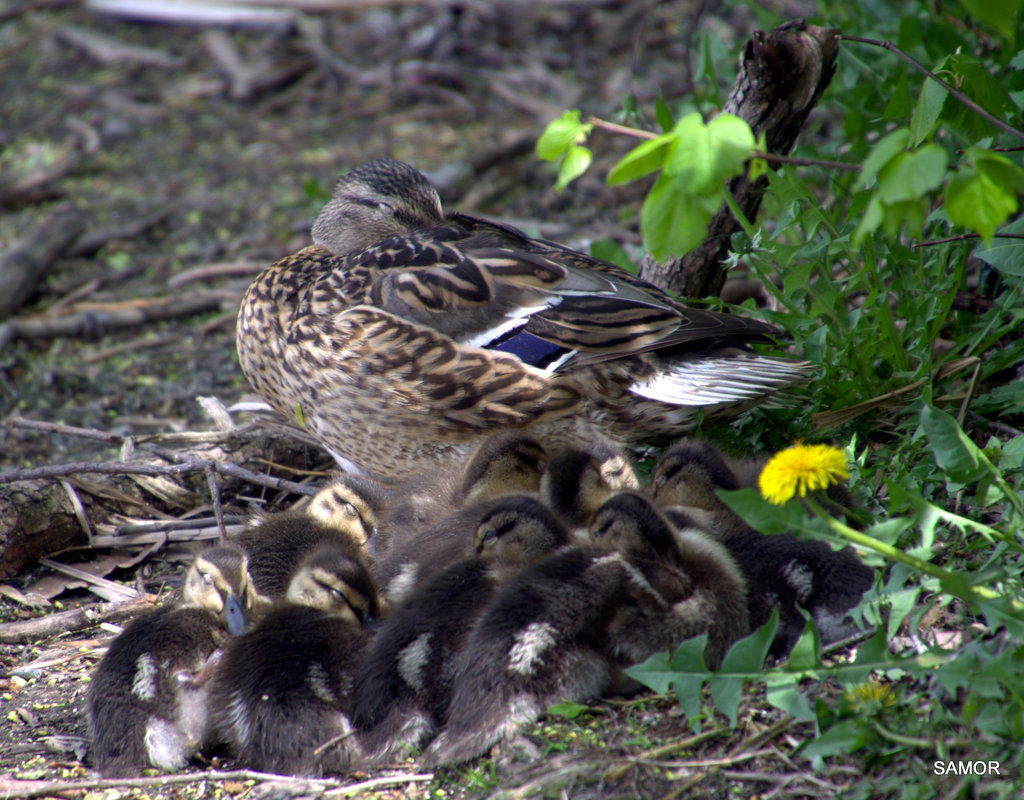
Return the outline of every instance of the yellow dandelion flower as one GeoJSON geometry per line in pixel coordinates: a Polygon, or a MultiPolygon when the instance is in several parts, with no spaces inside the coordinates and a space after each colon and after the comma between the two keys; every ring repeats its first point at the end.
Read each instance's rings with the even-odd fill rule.
{"type": "Polygon", "coordinates": [[[850,475],[845,456],[841,450],[826,444],[806,445],[799,443],[776,454],[765,466],[760,475],[758,483],[760,492],[765,499],[774,504],[784,504],[796,494],[803,498],[809,491],[822,489],[847,479],[850,475]]]}

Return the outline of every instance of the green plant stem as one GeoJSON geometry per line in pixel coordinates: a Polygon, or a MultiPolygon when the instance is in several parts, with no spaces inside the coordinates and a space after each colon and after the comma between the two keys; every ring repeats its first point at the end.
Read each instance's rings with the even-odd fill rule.
{"type": "Polygon", "coordinates": [[[911,747],[931,750],[935,748],[932,742],[903,735],[890,730],[877,722],[873,722],[872,727],[881,737],[895,743],[911,747]]]}
{"type": "MultiPolygon", "coordinates": [[[[837,534],[854,543],[872,550],[942,581],[945,589],[966,602],[973,604],[981,601],[999,599],[1002,595],[986,587],[968,586],[966,592],[958,591],[955,585],[959,576],[938,566],[889,545],[848,526],[829,514],[813,497],[808,496],[803,499],[809,509],[822,520],[837,534]]],[[[1012,603],[1015,611],[1024,610],[1024,606],[1014,599],[1012,603]]]]}
{"type": "Polygon", "coordinates": [[[838,38],[847,41],[870,44],[890,51],[921,73],[936,82],[958,101],[1003,131],[1019,139],[1024,140],[1024,133],[1014,128],[1002,120],[996,117],[972,100],[965,94],[941,79],[935,73],[928,69],[890,42],[842,34],[838,38]]]}

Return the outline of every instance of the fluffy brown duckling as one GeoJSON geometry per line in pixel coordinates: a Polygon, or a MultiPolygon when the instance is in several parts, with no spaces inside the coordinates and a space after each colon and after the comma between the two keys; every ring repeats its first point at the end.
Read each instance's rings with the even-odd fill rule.
{"type": "Polygon", "coordinates": [[[382,554],[391,548],[399,549],[420,533],[463,508],[512,494],[533,493],[537,491],[547,460],[545,449],[532,437],[516,430],[507,430],[484,438],[466,461],[400,483],[393,488],[378,549],[382,554]]]}
{"type": "Polygon", "coordinates": [[[755,470],[741,462],[729,463],[716,448],[705,442],[689,440],[667,449],[651,475],[656,499],[666,515],[681,529],[696,527],[713,535],[726,547],[740,567],[748,583],[748,609],[752,628],[763,626],[774,608],[779,609],[779,627],[769,653],[778,658],[790,653],[806,623],[801,607],[811,614],[825,643],[836,641],[857,631],[845,617],[874,582],[874,573],[849,546],[837,551],[824,541],[800,539],[789,533],[766,536],[750,528],[717,497],[716,489],[735,490],[757,479],[755,470]]]}
{"type": "Polygon", "coordinates": [[[376,588],[365,566],[343,549],[325,545],[306,556],[291,579],[284,602],[265,614],[260,621],[227,648],[212,682],[211,698],[218,741],[227,743],[233,755],[246,766],[263,771],[308,776],[346,772],[361,758],[350,725],[352,685],[370,640],[368,629],[375,625],[380,610],[376,588]]]}
{"type": "Polygon", "coordinates": [[[208,730],[208,675],[230,635],[241,633],[257,600],[249,581],[244,554],[234,548],[216,547],[199,554],[187,572],[181,604],[167,604],[133,621],[114,641],[92,675],[87,698],[88,725],[97,767],[104,777],[129,777],[150,766],[171,772],[183,768],[199,747],[208,730]]]}
{"type": "Polygon", "coordinates": [[[235,537],[234,541],[247,555],[253,584],[260,595],[270,600],[279,599],[285,595],[291,578],[303,557],[319,547],[330,546],[342,549],[353,558],[365,560],[368,546],[372,543],[385,502],[384,490],[372,480],[361,476],[341,475],[320,491],[306,508],[256,516],[246,529],[235,537]]]}
{"type": "Polygon", "coordinates": [[[472,541],[475,557],[459,561],[417,586],[384,623],[357,678],[354,693],[354,720],[363,750],[379,763],[419,746],[443,724],[449,700],[455,658],[490,598],[525,564],[531,563],[568,543],[568,532],[549,511],[535,499],[525,496],[509,496],[498,501],[496,506],[481,519],[472,541]]]}
{"type": "Polygon", "coordinates": [[[706,539],[683,551],[666,521],[654,512],[655,524],[631,519],[635,509],[605,504],[599,512],[601,544],[567,547],[521,570],[499,590],[472,628],[457,660],[445,727],[425,751],[422,761],[429,766],[457,763],[476,756],[524,723],[532,722],[552,704],[563,700],[585,701],[620,683],[623,668],[687,638],[720,627],[708,656],[711,661],[747,628],[742,579],[727,555],[706,539]]]}
{"type": "Polygon", "coordinates": [[[595,512],[614,492],[623,489],[636,489],[639,485],[636,475],[629,461],[619,448],[604,442],[597,442],[591,448],[562,450],[551,458],[541,480],[540,490],[541,498],[570,529],[578,532],[582,542],[589,538],[586,532],[595,512]]]}
{"type": "Polygon", "coordinates": [[[640,662],[655,652],[674,648],[683,640],[705,633],[709,634],[704,654],[706,666],[718,669],[730,645],[750,631],[747,603],[747,585],[741,570],[726,547],[698,529],[678,530],[647,496],[636,492],[621,492],[612,496],[595,514],[591,530],[595,539],[623,554],[640,572],[671,609],[653,603],[625,609],[613,628],[609,640],[619,659],[626,665],[640,662]]]}

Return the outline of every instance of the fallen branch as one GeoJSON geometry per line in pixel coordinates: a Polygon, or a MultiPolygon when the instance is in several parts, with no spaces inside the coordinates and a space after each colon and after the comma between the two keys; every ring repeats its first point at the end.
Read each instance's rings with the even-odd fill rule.
{"type": "Polygon", "coordinates": [[[206,313],[220,309],[222,300],[219,295],[199,294],[181,298],[173,297],[85,308],[78,306],[81,310],[59,315],[41,315],[24,318],[14,318],[0,324],[0,350],[16,339],[29,339],[75,337],[95,338],[115,330],[135,327],[154,322],[206,313]]]}
{"type": "Polygon", "coordinates": [[[0,286],[4,286],[0,298],[0,319],[5,318],[16,312],[35,293],[54,263],[68,252],[85,227],[86,217],[75,208],[65,208],[48,216],[33,230],[11,243],[0,255],[0,286]]]}
{"type": "MultiPolygon", "coordinates": [[[[246,770],[208,771],[146,777],[86,780],[82,781],[26,781],[0,777],[0,794],[6,797],[30,798],[64,794],[68,792],[123,787],[145,787],[187,783],[199,781],[267,781],[280,782],[295,787],[317,787],[341,789],[343,793],[351,794],[368,789],[407,782],[433,780],[433,774],[419,774],[384,776],[354,784],[345,784],[343,780],[305,778],[246,770]]],[[[294,791],[296,796],[302,792],[294,791]]]]}
{"type": "MultiPolygon", "coordinates": [[[[153,607],[153,603],[147,598],[137,598],[129,601],[102,604],[46,614],[45,616],[30,620],[9,622],[0,624],[0,644],[19,644],[41,640],[64,633],[80,630],[105,622],[118,623],[132,618],[141,612],[153,607]]],[[[4,792],[0,783],[0,793],[4,792]]]]}

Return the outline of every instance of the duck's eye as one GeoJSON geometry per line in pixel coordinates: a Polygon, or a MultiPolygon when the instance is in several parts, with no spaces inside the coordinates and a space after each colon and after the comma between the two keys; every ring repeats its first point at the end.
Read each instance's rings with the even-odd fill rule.
{"type": "Polygon", "coordinates": [[[355,518],[359,516],[359,513],[356,507],[351,503],[345,502],[342,507],[344,512],[347,517],[351,518],[355,518]]]}
{"type": "Polygon", "coordinates": [[[592,536],[596,539],[603,537],[607,534],[612,525],[612,521],[611,520],[595,527],[592,531],[592,536]]]}
{"type": "Polygon", "coordinates": [[[394,208],[389,204],[382,201],[378,203],[378,210],[386,214],[390,214],[394,212],[394,208]]]}
{"type": "Polygon", "coordinates": [[[657,488],[664,486],[667,481],[666,475],[662,474],[657,477],[654,482],[654,487],[657,488]]]}
{"type": "Polygon", "coordinates": [[[205,584],[210,585],[214,585],[214,576],[210,573],[202,573],[202,579],[205,584]]]}
{"type": "Polygon", "coordinates": [[[331,596],[334,601],[338,603],[347,603],[348,601],[346,595],[339,589],[335,588],[331,590],[331,596]]]}
{"type": "Polygon", "coordinates": [[[486,544],[495,542],[499,535],[497,530],[492,528],[487,530],[484,534],[482,538],[482,542],[486,544]]]}

